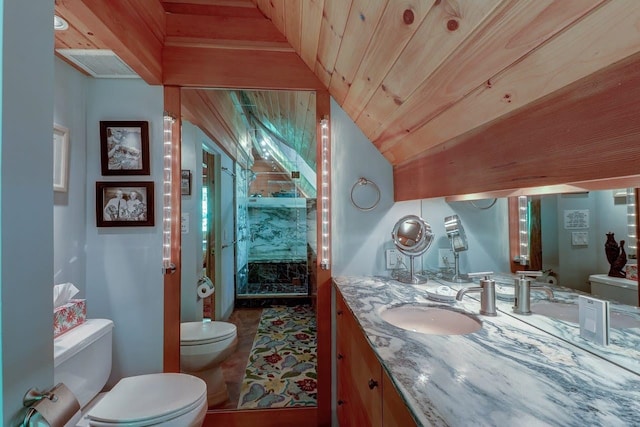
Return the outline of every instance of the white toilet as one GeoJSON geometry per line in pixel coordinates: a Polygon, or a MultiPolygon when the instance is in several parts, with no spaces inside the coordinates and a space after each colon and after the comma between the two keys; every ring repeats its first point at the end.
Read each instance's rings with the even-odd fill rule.
{"type": "Polygon", "coordinates": [[[105,319],[87,319],[86,322],[61,335],[54,340],[54,383],[63,382],[74,394],[80,403],[81,411],[65,426],[133,426],[198,427],[202,426],[207,409],[206,394],[206,384],[197,377],[178,373],[161,373],[136,376],[121,379],[111,390],[100,394],[111,372],[112,354],[112,337],[113,321],[105,319]]]}
{"type": "Polygon", "coordinates": [[[180,343],[180,366],[182,372],[197,376],[205,381],[207,388],[207,400],[209,406],[215,406],[225,402],[228,398],[227,389],[220,364],[234,352],[237,346],[237,329],[235,325],[227,322],[217,321],[204,321],[202,322],[181,322],[180,343]]]}
{"type": "Polygon", "coordinates": [[[619,303],[635,306],[638,306],[638,282],[635,280],[631,280],[624,278],[611,277],[606,274],[600,274],[596,275],[590,275],[589,280],[591,287],[591,292],[594,296],[615,301],[619,303]]]}

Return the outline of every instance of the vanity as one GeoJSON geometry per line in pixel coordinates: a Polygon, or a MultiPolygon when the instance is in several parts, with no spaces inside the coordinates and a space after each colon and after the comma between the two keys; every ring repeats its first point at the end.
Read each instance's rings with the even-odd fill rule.
{"type": "MultiPolygon", "coordinates": [[[[340,425],[409,425],[464,426],[468,425],[499,426],[513,425],[602,426],[625,426],[637,424],[640,419],[640,365],[640,352],[640,311],[632,306],[624,315],[624,327],[612,331],[612,344],[607,347],[591,346],[575,336],[573,318],[561,319],[568,310],[549,311],[547,315],[537,314],[544,306],[544,295],[532,294],[532,316],[520,316],[513,313],[508,296],[496,299],[497,316],[479,316],[479,295],[468,294],[460,301],[440,302],[427,297],[443,284],[456,290],[477,284],[450,283],[431,280],[425,284],[407,284],[383,277],[333,277],[336,305],[337,412],[340,425]],[[481,323],[481,328],[472,333],[460,334],[456,331],[418,333],[383,320],[390,309],[426,306],[466,314],[470,319],[481,323]]],[[[570,292],[556,292],[556,302],[570,305],[577,296],[570,292]]]]}

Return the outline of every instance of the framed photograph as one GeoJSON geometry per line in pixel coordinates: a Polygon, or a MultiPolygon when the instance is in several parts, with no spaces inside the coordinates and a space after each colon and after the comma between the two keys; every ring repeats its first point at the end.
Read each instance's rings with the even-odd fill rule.
{"type": "Polygon", "coordinates": [[[191,195],[191,171],[189,170],[181,170],[181,195],[191,195]]]}
{"type": "Polygon", "coordinates": [[[102,175],[150,175],[149,154],[149,137],[148,122],[144,121],[100,121],[100,128],[101,150],[101,159],[102,175]]]}
{"type": "Polygon", "coordinates": [[[96,182],[96,218],[98,227],[118,227],[141,226],[154,226],[154,183],[150,181],[148,182],[134,182],[96,182]]]}
{"type": "Polygon", "coordinates": [[[67,128],[54,123],[53,130],[53,190],[57,192],[67,192],[68,188],[68,170],[69,166],[68,162],[69,156],[69,132],[67,128]]]}

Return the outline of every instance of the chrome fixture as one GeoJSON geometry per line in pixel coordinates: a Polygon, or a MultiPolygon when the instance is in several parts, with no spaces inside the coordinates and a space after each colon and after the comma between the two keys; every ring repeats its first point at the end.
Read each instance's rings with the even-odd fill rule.
{"type": "MultiPolygon", "coordinates": [[[[380,202],[381,194],[380,190],[376,183],[361,176],[354,184],[351,189],[351,201],[354,206],[358,209],[362,211],[369,211],[374,209],[378,204],[380,202]],[[368,198],[376,200],[367,202],[369,203],[357,202],[356,199],[358,198],[356,195],[354,199],[354,193],[357,193],[356,189],[363,189],[368,187],[366,186],[371,186],[374,196],[368,198]]],[[[362,193],[366,195],[359,197],[367,199],[366,193],[362,193]]]]}
{"type": "Polygon", "coordinates": [[[415,284],[427,282],[427,278],[416,274],[414,270],[414,258],[422,254],[428,250],[434,238],[430,225],[424,221],[421,217],[414,215],[408,215],[403,217],[396,223],[392,232],[392,238],[396,246],[400,252],[410,257],[410,268],[408,277],[398,274],[396,278],[399,282],[415,284]]]}
{"type": "Polygon", "coordinates": [[[527,277],[540,277],[543,273],[540,271],[517,271],[516,274],[520,276],[514,280],[514,295],[515,297],[513,309],[513,313],[524,315],[531,315],[530,304],[530,290],[533,289],[545,291],[550,301],[554,299],[554,295],[552,289],[546,286],[540,285],[535,285],[531,283],[532,281],[527,277]]]}
{"type": "Polygon", "coordinates": [[[477,273],[469,273],[468,277],[483,277],[480,281],[480,286],[464,288],[458,291],[456,295],[456,300],[461,301],[466,293],[471,292],[480,292],[481,296],[480,305],[481,303],[480,313],[481,315],[492,316],[497,316],[496,306],[495,280],[492,279],[493,272],[479,272],[477,273]]]}
{"type": "Polygon", "coordinates": [[[446,216],[444,220],[445,230],[450,242],[454,255],[454,273],[450,280],[450,281],[460,283],[470,281],[460,275],[459,258],[459,253],[468,250],[468,243],[466,235],[460,219],[457,215],[446,216]]]}

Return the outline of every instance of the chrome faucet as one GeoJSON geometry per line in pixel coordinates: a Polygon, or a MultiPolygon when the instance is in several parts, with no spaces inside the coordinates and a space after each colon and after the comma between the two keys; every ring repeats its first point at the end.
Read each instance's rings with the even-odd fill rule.
{"type": "Polygon", "coordinates": [[[481,299],[480,304],[481,305],[480,312],[481,315],[492,316],[497,316],[496,306],[495,281],[491,278],[492,272],[480,272],[478,273],[468,273],[469,278],[483,276],[484,278],[480,280],[480,286],[464,288],[458,291],[456,295],[456,300],[461,301],[467,292],[480,292],[481,299]]]}
{"type": "Polygon", "coordinates": [[[531,279],[527,277],[538,277],[544,274],[540,271],[519,271],[515,272],[520,276],[514,280],[514,297],[515,297],[513,309],[513,313],[524,315],[531,315],[530,305],[531,301],[530,294],[531,289],[541,290],[545,292],[550,300],[554,300],[554,295],[552,289],[546,286],[540,285],[535,285],[531,283],[531,279]]]}

